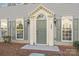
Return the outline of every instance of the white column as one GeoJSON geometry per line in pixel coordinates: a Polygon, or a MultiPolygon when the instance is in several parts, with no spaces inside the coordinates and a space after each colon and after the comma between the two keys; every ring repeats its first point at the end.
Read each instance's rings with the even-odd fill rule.
{"type": "Polygon", "coordinates": [[[30,20],[30,45],[33,45],[33,22],[34,21],[30,20]]]}
{"type": "Polygon", "coordinates": [[[47,45],[49,45],[49,36],[48,32],[49,34],[48,30],[49,32],[48,28],[49,28],[48,24],[49,24],[47,19],[47,45]]]}
{"type": "Polygon", "coordinates": [[[36,20],[34,18],[33,24],[34,22],[33,27],[33,37],[34,35],[33,43],[36,44],[36,20]]]}
{"type": "Polygon", "coordinates": [[[36,22],[35,17],[31,17],[33,18],[30,18],[30,44],[32,45],[36,43],[36,22]]]}
{"type": "Polygon", "coordinates": [[[49,46],[53,46],[54,44],[54,37],[53,32],[54,34],[54,30],[53,26],[54,28],[53,22],[53,18],[48,18],[47,25],[47,29],[48,35],[47,33],[48,39],[47,37],[48,43],[49,46]]]}

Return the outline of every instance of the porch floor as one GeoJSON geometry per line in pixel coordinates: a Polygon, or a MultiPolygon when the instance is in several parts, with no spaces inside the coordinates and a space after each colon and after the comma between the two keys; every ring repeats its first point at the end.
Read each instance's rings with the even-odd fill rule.
{"type": "Polygon", "coordinates": [[[41,45],[25,45],[20,49],[28,49],[35,50],[39,50],[50,51],[54,51],[59,52],[60,51],[58,46],[53,46],[41,45]]]}

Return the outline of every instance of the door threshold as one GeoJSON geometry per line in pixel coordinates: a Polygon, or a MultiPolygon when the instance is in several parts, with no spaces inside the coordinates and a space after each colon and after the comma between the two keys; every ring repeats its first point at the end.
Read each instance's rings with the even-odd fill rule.
{"type": "Polygon", "coordinates": [[[43,46],[47,46],[47,44],[36,44],[34,45],[43,46]]]}

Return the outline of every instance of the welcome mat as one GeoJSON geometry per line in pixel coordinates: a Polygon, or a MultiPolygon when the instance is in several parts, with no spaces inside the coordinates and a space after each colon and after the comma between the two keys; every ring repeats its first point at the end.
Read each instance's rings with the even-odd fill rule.
{"type": "Polygon", "coordinates": [[[24,46],[20,48],[22,49],[26,49],[39,50],[50,51],[54,51],[59,52],[59,47],[57,46],[52,46],[40,45],[24,45],[24,46]]]}

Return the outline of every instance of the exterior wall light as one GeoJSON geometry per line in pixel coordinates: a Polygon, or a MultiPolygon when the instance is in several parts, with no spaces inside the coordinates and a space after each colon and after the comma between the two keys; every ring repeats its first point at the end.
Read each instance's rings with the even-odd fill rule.
{"type": "Polygon", "coordinates": [[[27,23],[30,24],[30,20],[28,19],[27,18],[27,23]]]}

